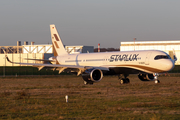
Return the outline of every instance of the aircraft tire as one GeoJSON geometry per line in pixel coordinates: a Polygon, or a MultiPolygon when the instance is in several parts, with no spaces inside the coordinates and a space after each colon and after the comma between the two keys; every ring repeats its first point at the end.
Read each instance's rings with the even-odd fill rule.
{"type": "Polygon", "coordinates": [[[120,84],[124,84],[124,80],[122,78],[120,81],[120,84]]]}
{"type": "Polygon", "coordinates": [[[124,78],[120,80],[120,84],[126,84],[130,83],[129,79],[127,78],[124,79],[124,78]]]}
{"type": "Polygon", "coordinates": [[[95,82],[92,81],[88,82],[88,84],[93,85],[93,83],[95,82]]]}
{"type": "Polygon", "coordinates": [[[155,84],[157,84],[161,82],[159,80],[155,80],[155,84]]]}
{"type": "Polygon", "coordinates": [[[87,85],[89,83],[86,81],[84,81],[84,85],[87,85]]]}
{"type": "Polygon", "coordinates": [[[127,77],[126,79],[126,83],[130,83],[130,81],[127,77]]]}
{"type": "Polygon", "coordinates": [[[84,85],[88,85],[89,84],[93,85],[93,81],[84,81],[84,85]]]}
{"type": "Polygon", "coordinates": [[[126,79],[121,79],[120,82],[120,84],[125,84],[126,83],[126,79]]]}

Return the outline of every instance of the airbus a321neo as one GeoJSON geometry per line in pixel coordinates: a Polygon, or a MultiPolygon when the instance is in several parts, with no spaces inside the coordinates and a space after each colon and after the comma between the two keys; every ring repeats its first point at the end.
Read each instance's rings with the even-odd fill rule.
{"type": "MultiPolygon", "coordinates": [[[[156,84],[160,82],[157,78],[157,73],[162,73],[167,72],[173,69],[175,61],[177,60],[175,54],[174,56],[174,60],[172,60],[170,56],[166,53],[162,51],[156,50],[148,50],[136,51],[110,52],[88,53],[82,53],[68,54],[68,53],[65,49],[60,37],[55,26],[56,25],[50,25],[50,27],[52,43],[54,51],[54,56],[50,58],[47,60],[39,60],[42,61],[50,62],[45,64],[27,63],[11,62],[6,55],[7,60],[12,63],[26,65],[31,65],[35,67],[38,67],[40,71],[43,68],[48,68],[54,70],[58,70],[60,74],[62,71],[66,71],[70,72],[75,73],[78,75],[82,75],[83,81],[84,79],[84,84],[93,84],[94,82],[98,82],[102,80],[104,74],[105,75],[119,75],[120,82],[121,84],[128,83],[131,81],[127,78],[129,74],[137,74],[140,80],[145,81],[150,81],[154,80],[156,84]]],[[[36,59],[30,59],[33,60],[38,60],[36,59]]]]}

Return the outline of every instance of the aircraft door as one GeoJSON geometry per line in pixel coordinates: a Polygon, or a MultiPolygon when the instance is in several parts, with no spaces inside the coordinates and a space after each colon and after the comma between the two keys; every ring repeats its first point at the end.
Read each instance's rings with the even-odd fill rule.
{"type": "Polygon", "coordinates": [[[145,65],[149,65],[149,60],[151,56],[151,52],[148,52],[145,59],[145,65]]]}
{"type": "Polygon", "coordinates": [[[105,56],[102,63],[104,64],[102,65],[106,65],[108,60],[108,56],[105,56]]]}

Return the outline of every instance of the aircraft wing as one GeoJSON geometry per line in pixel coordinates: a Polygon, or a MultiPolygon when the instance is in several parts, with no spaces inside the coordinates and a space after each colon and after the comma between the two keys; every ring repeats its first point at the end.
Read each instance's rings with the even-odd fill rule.
{"type": "Polygon", "coordinates": [[[105,67],[101,67],[89,66],[85,66],[71,65],[67,65],[53,64],[41,64],[31,63],[27,63],[13,62],[10,60],[9,59],[7,55],[5,55],[6,58],[8,62],[16,64],[27,65],[33,65],[31,66],[36,67],[40,70],[45,67],[56,68],[54,69],[59,70],[59,74],[60,73],[66,69],[76,69],[78,71],[77,74],[78,75],[82,74],[85,70],[93,68],[99,69],[103,71],[109,71],[109,68],[105,67]]]}
{"type": "Polygon", "coordinates": [[[38,61],[51,62],[56,62],[53,60],[41,59],[36,59],[24,58],[26,60],[31,60],[38,61]]]}

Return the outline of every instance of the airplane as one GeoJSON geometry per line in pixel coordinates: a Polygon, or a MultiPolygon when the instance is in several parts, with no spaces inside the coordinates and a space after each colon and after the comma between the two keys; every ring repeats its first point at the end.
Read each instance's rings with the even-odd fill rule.
{"type": "Polygon", "coordinates": [[[170,56],[165,52],[158,50],[152,50],[130,51],[123,51],[109,52],[87,53],[81,53],[69,54],[65,49],[61,39],[54,24],[53,23],[50,27],[51,36],[54,54],[54,56],[49,58],[48,60],[38,59],[29,59],[32,60],[44,61],[47,63],[42,64],[30,63],[26,63],[14,62],[10,61],[6,53],[5,54],[7,61],[16,64],[29,65],[33,65],[31,66],[36,67],[40,70],[44,68],[48,68],[54,70],[58,70],[59,74],[64,71],[74,73],[76,73],[78,77],[81,74],[84,81],[84,84],[93,84],[93,83],[101,81],[104,75],[118,75],[118,79],[120,80],[120,84],[130,83],[130,81],[127,77],[131,74],[137,74],[139,79],[142,81],[155,81],[155,83],[159,83],[158,76],[159,73],[165,73],[173,69],[174,68],[174,64],[177,59],[175,53],[174,56],[174,60],[172,60],[170,56]]]}

